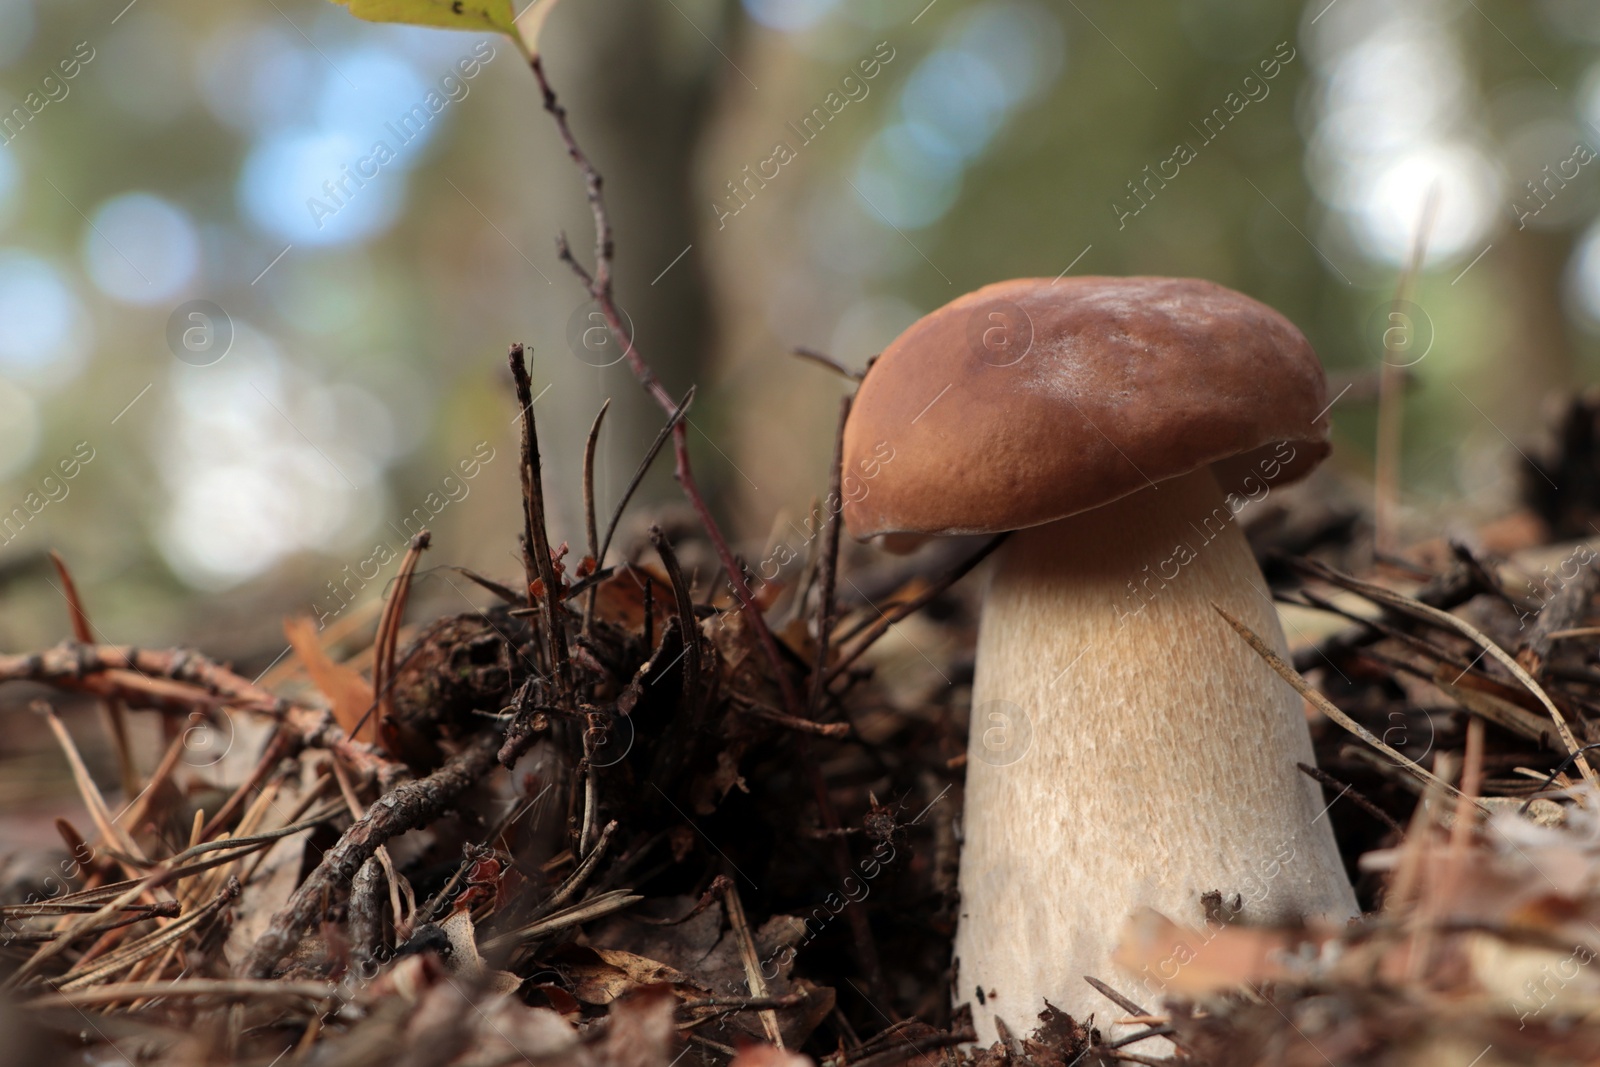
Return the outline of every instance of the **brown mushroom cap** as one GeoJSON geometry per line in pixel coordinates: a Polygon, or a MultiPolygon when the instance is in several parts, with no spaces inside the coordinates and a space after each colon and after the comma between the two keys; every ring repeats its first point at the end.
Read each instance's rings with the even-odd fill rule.
{"type": "Polygon", "coordinates": [[[876,359],[857,393],[844,433],[844,517],[852,535],[989,533],[1026,528],[1097,507],[1155,483],[1213,464],[1225,492],[1293,481],[1308,472],[1329,452],[1325,373],[1305,337],[1281,314],[1249,297],[1205,280],[1150,277],[1077,277],[1004,281],[965,295],[913,323],[876,359]]]}

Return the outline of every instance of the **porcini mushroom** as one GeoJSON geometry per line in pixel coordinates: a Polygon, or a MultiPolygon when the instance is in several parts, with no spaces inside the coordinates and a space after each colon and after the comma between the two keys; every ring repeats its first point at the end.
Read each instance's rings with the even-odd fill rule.
{"type": "Polygon", "coordinates": [[[1358,913],[1317,785],[1295,768],[1315,761],[1302,700],[1212,610],[1219,604],[1287,657],[1285,639],[1264,579],[1239,528],[1241,511],[1318,464],[1328,453],[1325,376],[1307,340],[1283,315],[1237,292],[1197,279],[1080,277],[1007,281],[965,295],[915,322],[880,355],[862,381],[844,432],[845,470],[872,470],[842,512],[856,538],[1013,532],[998,550],[981,611],[968,752],[956,956],[956,1002],[971,1002],[980,1041],[995,1040],[997,1015],[1016,1033],[1030,1032],[1046,1000],[1080,1020],[1092,1013],[1102,1022],[1123,1013],[1083,981],[1093,975],[1152,1009],[1172,974],[1122,972],[1111,959],[1126,918],[1143,906],[1199,929],[1205,893],[1243,901],[1238,921],[1341,920],[1358,913]]]}

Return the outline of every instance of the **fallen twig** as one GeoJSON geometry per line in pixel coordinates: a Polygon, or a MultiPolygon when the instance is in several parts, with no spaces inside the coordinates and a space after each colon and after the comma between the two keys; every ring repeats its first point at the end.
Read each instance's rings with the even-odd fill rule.
{"type": "Polygon", "coordinates": [[[293,949],[303,931],[314,922],[322,907],[324,892],[331,892],[337,881],[350,882],[361,867],[390,838],[431,821],[492,766],[499,741],[495,733],[487,730],[431,775],[419,780],[407,781],[380,798],[340,838],[272,920],[267,932],[258,940],[240,970],[242,977],[268,978],[279,961],[293,949]]]}
{"type": "Polygon", "coordinates": [[[20,655],[0,654],[0,682],[26,680],[99,695],[119,695],[132,706],[184,711],[222,706],[275,718],[308,746],[328,748],[361,774],[378,777],[398,767],[366,745],[347,737],[324,709],[310,707],[273,695],[200,654],[187,649],[155,650],[113,645],[86,645],[66,641],[43,652],[20,655]]]}
{"type": "MultiPolygon", "coordinates": [[[[641,356],[623,321],[612,294],[611,265],[614,249],[611,227],[602,192],[603,180],[574,138],[564,109],[550,84],[539,56],[532,56],[529,65],[540,87],[544,109],[552,116],[568,154],[583,177],[596,231],[595,266],[592,274],[576,261],[564,238],[558,239],[558,255],[584,284],[599,307],[609,329],[642,386],[666,412],[673,413],[677,406],[658,377],[641,356]]],[[[789,712],[798,713],[795,692],[774,639],[744,577],[743,571],[710,511],[692,474],[684,422],[679,420],[672,428],[677,480],[706,531],[751,630],[768,661],[789,712]]]]}
{"type": "Polygon", "coordinates": [[[550,666],[555,678],[563,707],[569,708],[575,696],[561,588],[557,580],[545,523],[542,475],[531,381],[521,344],[513,344],[508,357],[521,414],[522,431],[521,479],[524,502],[524,559],[530,602],[542,601],[550,666]]]}

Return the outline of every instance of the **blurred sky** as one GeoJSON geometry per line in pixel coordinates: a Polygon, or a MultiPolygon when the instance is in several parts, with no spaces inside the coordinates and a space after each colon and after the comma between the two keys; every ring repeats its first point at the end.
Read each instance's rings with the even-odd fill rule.
{"type": "MultiPolygon", "coordinates": [[[[1389,300],[1430,196],[1434,219],[1414,303],[1417,389],[1408,403],[1405,487],[1414,533],[1463,499],[1486,515],[1508,506],[1517,448],[1536,448],[1554,391],[1594,380],[1600,319],[1600,6],[1589,0],[1156,0],[1131,6],[1102,0],[561,0],[545,36],[549,68],[606,180],[617,222],[618,290],[644,352],[677,395],[696,384],[691,437],[696,466],[747,557],[824,487],[840,380],[784,354],[805,344],[858,367],[919,315],[985,282],[1022,275],[1153,273],[1210,277],[1273,303],[1303,327],[1335,374],[1378,367],[1389,300]]],[[[39,553],[65,552],[108,639],[229,641],[236,656],[271,652],[284,613],[337,616],[378,594],[410,532],[425,521],[436,533],[432,564],[460,563],[503,576],[516,569],[515,429],[503,359],[509,341],[531,345],[556,539],[583,540],[578,474],[583,438],[601,400],[614,397],[598,482],[602,522],[662,418],[592,326],[581,290],[553,254],[558,229],[587,261],[593,237],[581,190],[513,46],[492,36],[362,23],[324,0],[0,0],[0,510],[17,517],[0,534],[0,646],[28,647],[66,632],[59,595],[39,553]]],[[[1370,478],[1373,415],[1354,399],[1334,409],[1340,469],[1370,478]]],[[[430,594],[462,607],[461,579],[438,574],[430,594]]],[[[675,500],[667,459],[644,496],[675,500]]]]}

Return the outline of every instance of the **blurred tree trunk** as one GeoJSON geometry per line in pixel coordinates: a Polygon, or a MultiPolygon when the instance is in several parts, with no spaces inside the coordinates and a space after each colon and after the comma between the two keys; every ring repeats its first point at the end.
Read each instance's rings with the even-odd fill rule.
{"type": "MultiPolygon", "coordinates": [[[[828,210],[849,212],[848,188],[833,175],[840,159],[856,146],[872,121],[859,108],[815,145],[804,145],[786,125],[820,101],[830,64],[819,68],[780,34],[753,35],[734,59],[759,81],[759,93],[738,81],[719,99],[720,113],[704,145],[701,197],[695,208],[701,220],[717,315],[716,363],[723,396],[716,424],[707,428],[740,467],[722,485],[733,504],[729,533],[757,556],[773,538],[799,539],[787,520],[806,514],[809,500],[826,492],[839,400],[849,383],[826,370],[789,355],[796,344],[829,351],[837,318],[864,292],[847,277],[815,267],[811,250],[818,221],[812,206],[822,188],[833,194],[828,210]],[[779,141],[798,147],[798,158],[784,164],[778,177],[755,186],[749,176],[779,141]],[[738,215],[719,220],[715,204],[738,215]]],[[[874,352],[830,352],[847,363],[859,366],[874,352]]]]}
{"type": "Polygon", "coordinates": [[[1493,389],[1488,395],[1505,418],[1506,431],[1519,439],[1548,428],[1543,402],[1552,390],[1569,388],[1577,381],[1574,338],[1563,302],[1563,276],[1573,248],[1573,233],[1567,229],[1549,231],[1507,229],[1503,255],[1491,252],[1484,265],[1494,259],[1495,290],[1505,294],[1507,323],[1503,354],[1507,362],[1492,375],[1493,389]]]}
{"type": "MultiPolygon", "coordinates": [[[[714,113],[715,97],[730,73],[699,27],[725,50],[734,47],[724,39],[736,23],[737,4],[729,0],[674,6],[616,0],[567,7],[559,49],[548,50],[565,71],[555,84],[571,114],[575,134],[605,180],[604,190],[615,234],[615,290],[619,304],[632,319],[638,345],[673,396],[680,396],[705,373],[712,339],[710,296],[698,249],[682,254],[698,239],[693,176],[697,148],[714,113]]],[[[600,524],[666,417],[642,390],[623,361],[602,369],[577,368],[576,381],[591,383],[586,398],[590,415],[607,395],[613,398],[606,441],[600,452],[596,480],[600,524]]],[[[673,498],[669,455],[658,463],[642,494],[673,498]]],[[[567,232],[580,261],[591,262],[594,235],[585,211],[582,225],[567,232]]],[[[562,172],[568,189],[581,193],[577,175],[564,155],[544,165],[547,173],[562,172]]],[[[554,279],[572,293],[565,305],[576,308],[583,296],[571,277],[554,279]]],[[[712,480],[696,470],[710,493],[712,480]]]]}

